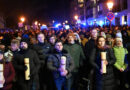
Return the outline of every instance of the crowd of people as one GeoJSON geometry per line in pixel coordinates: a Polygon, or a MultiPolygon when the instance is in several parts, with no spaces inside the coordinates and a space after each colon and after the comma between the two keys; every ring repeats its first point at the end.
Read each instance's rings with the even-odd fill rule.
{"type": "Polygon", "coordinates": [[[8,31],[6,30],[0,32],[0,86],[0,90],[58,90],[130,90],[130,50],[130,26],[116,26],[111,28],[106,27],[82,28],[75,28],[67,30],[63,29],[59,30],[13,30],[8,31]],[[102,54],[106,53],[103,57],[102,54]],[[28,59],[28,62],[24,61],[28,59]],[[103,58],[105,55],[105,60],[103,58]]]}

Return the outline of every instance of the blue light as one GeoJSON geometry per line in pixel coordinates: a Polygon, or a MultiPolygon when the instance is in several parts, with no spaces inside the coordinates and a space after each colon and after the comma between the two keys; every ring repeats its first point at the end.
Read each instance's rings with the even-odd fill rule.
{"type": "Polygon", "coordinates": [[[47,26],[46,25],[42,25],[41,28],[41,30],[46,29],[47,29],[47,26]]]}
{"type": "Polygon", "coordinates": [[[99,21],[99,25],[102,26],[104,25],[104,22],[103,21],[99,21]]]}
{"type": "Polygon", "coordinates": [[[77,20],[77,23],[81,23],[81,21],[79,20],[77,20]]]}
{"type": "Polygon", "coordinates": [[[92,26],[92,22],[90,21],[89,20],[88,25],[92,26]]]}
{"type": "Polygon", "coordinates": [[[59,23],[60,24],[56,24],[55,27],[58,28],[60,28],[58,27],[62,25],[59,23]]]}
{"type": "Polygon", "coordinates": [[[84,26],[86,26],[86,23],[83,23],[84,26]]]}
{"type": "Polygon", "coordinates": [[[113,14],[118,15],[117,11],[116,13],[113,14]]]}
{"type": "Polygon", "coordinates": [[[65,29],[68,29],[66,30],[70,29],[70,26],[69,25],[65,25],[65,29]]]}

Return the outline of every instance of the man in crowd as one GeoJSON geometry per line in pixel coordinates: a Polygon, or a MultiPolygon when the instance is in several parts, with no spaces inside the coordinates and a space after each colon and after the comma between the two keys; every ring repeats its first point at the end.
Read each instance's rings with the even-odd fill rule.
{"type": "Polygon", "coordinates": [[[69,33],[67,36],[68,43],[64,45],[64,49],[67,50],[70,55],[74,61],[74,65],[75,65],[74,69],[72,73],[72,78],[71,78],[73,86],[72,84],[72,90],[77,90],[78,84],[77,86],[78,82],[79,78],[78,80],[79,76],[79,70],[82,65],[84,60],[85,60],[85,56],[82,49],[80,45],[75,43],[74,39],[75,37],[73,33],[69,33]]]}
{"type": "Polygon", "coordinates": [[[48,81],[46,77],[47,77],[48,72],[46,62],[47,64],[47,58],[49,55],[50,50],[51,48],[50,44],[45,42],[45,35],[44,34],[40,32],[40,34],[39,32],[37,36],[38,44],[35,44],[33,47],[33,48],[37,53],[40,60],[41,65],[40,66],[39,74],[40,82],[40,90],[47,90],[47,87],[51,87],[47,84],[48,82],[48,81]]]}
{"type": "Polygon", "coordinates": [[[16,73],[17,77],[16,75],[17,79],[17,81],[19,89],[20,90],[38,90],[39,86],[38,84],[40,83],[38,83],[39,81],[38,75],[39,65],[40,67],[39,63],[39,59],[35,51],[31,50],[29,47],[29,43],[28,39],[25,38],[21,40],[20,45],[20,52],[16,55],[18,56],[14,58],[13,63],[15,70],[17,74],[16,73]],[[30,75],[27,77],[31,78],[27,80],[25,78],[25,72],[27,69],[30,69],[30,75]],[[25,58],[29,59],[29,68],[26,66],[25,65],[25,61],[24,63],[25,58]]]}

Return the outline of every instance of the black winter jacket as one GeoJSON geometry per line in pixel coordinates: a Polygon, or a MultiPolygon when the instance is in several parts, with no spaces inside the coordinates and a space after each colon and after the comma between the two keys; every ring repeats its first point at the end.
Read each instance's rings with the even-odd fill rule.
{"type": "Polygon", "coordinates": [[[95,48],[94,48],[91,53],[90,58],[90,62],[91,64],[95,69],[94,77],[95,81],[94,79],[95,83],[95,87],[96,89],[94,90],[101,90],[98,88],[102,88],[102,90],[114,90],[115,84],[115,80],[114,82],[115,78],[114,80],[113,64],[115,63],[115,57],[113,53],[113,50],[108,48],[103,49],[95,48]],[[105,74],[101,74],[100,70],[101,68],[101,57],[100,53],[103,51],[107,52],[106,58],[108,63],[107,67],[106,68],[107,73],[105,74]]]}
{"type": "MultiPolygon", "coordinates": [[[[48,57],[47,65],[48,67],[52,72],[54,79],[58,78],[60,75],[60,71],[57,70],[60,68],[60,61],[61,55],[55,50],[53,54],[48,57]]],[[[63,50],[62,52],[62,56],[65,56],[66,58],[66,68],[68,72],[67,76],[66,77],[66,78],[70,78],[71,77],[71,73],[74,68],[74,63],[72,59],[68,53],[66,52],[68,51],[63,50]]]]}

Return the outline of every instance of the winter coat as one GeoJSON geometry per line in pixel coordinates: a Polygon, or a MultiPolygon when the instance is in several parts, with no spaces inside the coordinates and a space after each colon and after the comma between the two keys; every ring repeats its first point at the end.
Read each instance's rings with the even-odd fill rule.
{"type": "Polygon", "coordinates": [[[66,50],[64,50],[62,51],[62,55],[60,54],[55,50],[53,54],[51,54],[48,58],[47,65],[49,70],[51,70],[53,75],[54,79],[58,78],[62,75],[60,75],[60,71],[58,70],[60,67],[60,62],[61,56],[65,56],[66,58],[66,68],[68,72],[68,73],[66,77],[66,78],[70,78],[71,77],[71,73],[74,67],[74,64],[72,59],[69,54],[68,54],[66,50]]]}
{"type": "Polygon", "coordinates": [[[51,48],[50,44],[46,43],[39,43],[35,45],[34,45],[32,49],[35,50],[38,55],[41,65],[44,66],[46,62],[48,55],[49,57],[50,48],[51,48]]]}
{"type": "Polygon", "coordinates": [[[113,46],[114,54],[116,59],[116,63],[114,65],[119,71],[122,67],[124,70],[128,67],[127,66],[128,63],[125,62],[126,57],[126,53],[127,55],[128,53],[127,49],[123,47],[119,47],[115,46],[114,48],[113,46]]]}
{"type": "Polygon", "coordinates": [[[93,49],[90,55],[90,61],[91,65],[95,68],[94,71],[95,69],[94,74],[94,78],[95,84],[94,84],[95,86],[93,87],[97,88],[94,90],[114,90],[115,85],[114,78],[113,66],[115,62],[115,57],[112,49],[107,48],[103,49],[100,49],[96,47],[96,48],[93,49]],[[108,71],[104,74],[101,74],[100,69],[101,71],[101,57],[100,53],[103,52],[101,51],[106,52],[106,59],[108,63],[107,67],[106,65],[106,71],[108,71]]]}
{"type": "Polygon", "coordinates": [[[66,44],[65,43],[64,48],[70,55],[74,61],[74,64],[75,66],[73,71],[76,72],[78,72],[80,66],[82,66],[84,59],[85,61],[85,56],[82,49],[80,45],[76,44],[66,44]]]}
{"type": "Polygon", "coordinates": [[[17,74],[16,75],[18,84],[21,86],[20,90],[28,90],[33,83],[34,82],[38,84],[39,79],[38,76],[39,67],[40,67],[39,59],[35,51],[30,49],[26,49],[28,50],[23,51],[25,50],[21,50],[18,54],[15,55],[13,62],[13,64],[17,74]],[[25,68],[24,59],[25,58],[29,58],[30,72],[30,80],[25,80],[25,71],[27,68],[26,66],[25,68]]]}
{"type": "Polygon", "coordinates": [[[12,82],[15,76],[15,71],[11,62],[5,62],[4,67],[4,77],[5,81],[4,85],[3,90],[11,90],[12,86],[12,82]]]}

